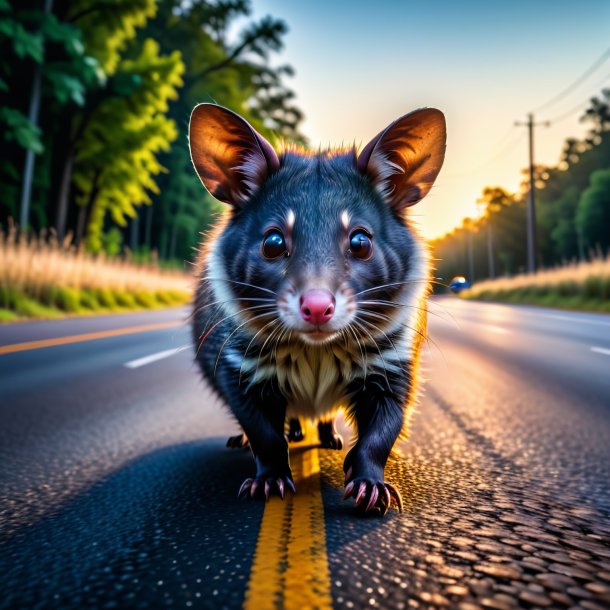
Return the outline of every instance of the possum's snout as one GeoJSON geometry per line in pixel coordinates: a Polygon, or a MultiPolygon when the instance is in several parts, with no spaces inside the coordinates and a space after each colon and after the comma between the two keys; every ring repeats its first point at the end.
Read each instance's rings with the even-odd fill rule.
{"type": "Polygon", "coordinates": [[[319,289],[309,289],[300,299],[300,312],[302,319],[315,327],[321,327],[331,320],[333,316],[335,308],[335,298],[329,290],[319,289]]]}
{"type": "Polygon", "coordinates": [[[352,289],[345,283],[334,292],[321,282],[310,282],[308,286],[298,289],[290,285],[280,292],[280,297],[278,301],[278,311],[284,325],[297,333],[294,334],[308,343],[324,343],[334,339],[352,322],[356,308],[356,302],[354,298],[352,289]]]}

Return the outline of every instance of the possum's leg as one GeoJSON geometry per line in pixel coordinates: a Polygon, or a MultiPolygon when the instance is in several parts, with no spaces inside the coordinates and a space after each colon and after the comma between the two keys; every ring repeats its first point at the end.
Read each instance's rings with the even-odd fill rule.
{"type": "Polygon", "coordinates": [[[290,418],[289,423],[288,440],[292,442],[301,442],[304,438],[304,434],[300,422],[298,418],[290,418]]]}
{"type": "Polygon", "coordinates": [[[226,446],[230,448],[249,448],[249,442],[246,435],[242,433],[238,435],[229,437],[227,441],[226,446]]]}
{"type": "Polygon", "coordinates": [[[239,491],[240,496],[246,495],[255,496],[256,494],[268,497],[271,492],[276,492],[283,497],[286,488],[294,490],[288,455],[288,446],[284,433],[286,402],[283,396],[273,390],[273,383],[260,383],[244,389],[239,386],[237,373],[228,366],[217,370],[217,382],[231,410],[236,417],[248,440],[255,460],[256,468],[255,476],[244,481],[239,491]]]}
{"type": "Polygon", "coordinates": [[[318,424],[318,434],[322,449],[323,448],[341,450],[343,447],[343,438],[337,431],[335,427],[335,422],[334,418],[326,420],[321,420],[318,424]]]}
{"type": "Polygon", "coordinates": [[[350,409],[357,425],[358,439],[356,443],[348,453],[344,463],[344,468],[346,483],[344,498],[355,497],[357,507],[361,507],[365,512],[377,510],[385,514],[393,502],[402,510],[402,500],[400,494],[394,485],[384,481],[384,471],[387,460],[403,426],[405,401],[391,389],[385,379],[371,376],[366,381],[366,388],[356,393],[350,409]]]}

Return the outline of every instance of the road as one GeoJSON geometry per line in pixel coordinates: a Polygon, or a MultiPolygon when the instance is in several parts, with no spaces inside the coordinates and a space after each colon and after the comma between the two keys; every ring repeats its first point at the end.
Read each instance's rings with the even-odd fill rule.
{"type": "Polygon", "coordinates": [[[430,340],[424,355],[425,385],[409,440],[402,445],[403,457],[390,463],[385,475],[402,490],[405,512],[392,511],[383,519],[357,517],[342,496],[342,452],[313,449],[307,441],[293,450],[299,493],[285,502],[237,501],[238,486],[252,468],[248,451],[225,449],[224,442],[237,428],[218,400],[207,391],[193,363],[185,311],[180,310],[0,326],[0,608],[254,608],[497,608],[610,608],[610,316],[439,299],[431,303],[430,340]]]}

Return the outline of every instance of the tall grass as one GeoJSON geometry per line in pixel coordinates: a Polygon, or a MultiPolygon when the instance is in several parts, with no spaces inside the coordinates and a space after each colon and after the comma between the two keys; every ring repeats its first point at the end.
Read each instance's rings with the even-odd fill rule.
{"type": "Polygon", "coordinates": [[[466,298],[515,303],[533,304],[575,309],[610,312],[610,254],[605,257],[599,257],[590,261],[570,263],[560,267],[542,270],[534,274],[522,274],[516,276],[478,282],[470,289],[461,294],[466,298]]]}
{"type": "Polygon", "coordinates": [[[11,319],[14,315],[30,317],[57,317],[61,312],[82,313],[104,310],[121,311],[126,309],[147,308],[183,303],[189,300],[192,287],[188,274],[175,270],[164,270],[154,263],[142,264],[130,261],[128,257],[109,258],[102,254],[94,255],[74,246],[69,237],[60,241],[54,233],[42,233],[37,236],[20,233],[14,225],[5,230],[0,229],[0,309],[4,310],[2,318],[11,319]]]}

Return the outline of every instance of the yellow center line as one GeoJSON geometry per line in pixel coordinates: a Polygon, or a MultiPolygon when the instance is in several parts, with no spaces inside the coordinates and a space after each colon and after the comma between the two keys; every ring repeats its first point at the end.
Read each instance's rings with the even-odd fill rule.
{"type": "Polygon", "coordinates": [[[284,501],[277,497],[271,497],[265,507],[244,604],[245,610],[283,609],[288,610],[331,610],[332,606],[330,576],[326,548],[323,503],[322,499],[318,448],[303,449],[294,451],[291,462],[297,492],[294,496],[288,492],[284,501]]]}
{"type": "Polygon", "coordinates": [[[101,339],[130,334],[167,329],[183,325],[183,321],[173,321],[168,322],[114,329],[96,332],[42,340],[25,342],[2,346],[0,346],[0,355],[4,355],[24,351],[69,344],[101,339]]]}

